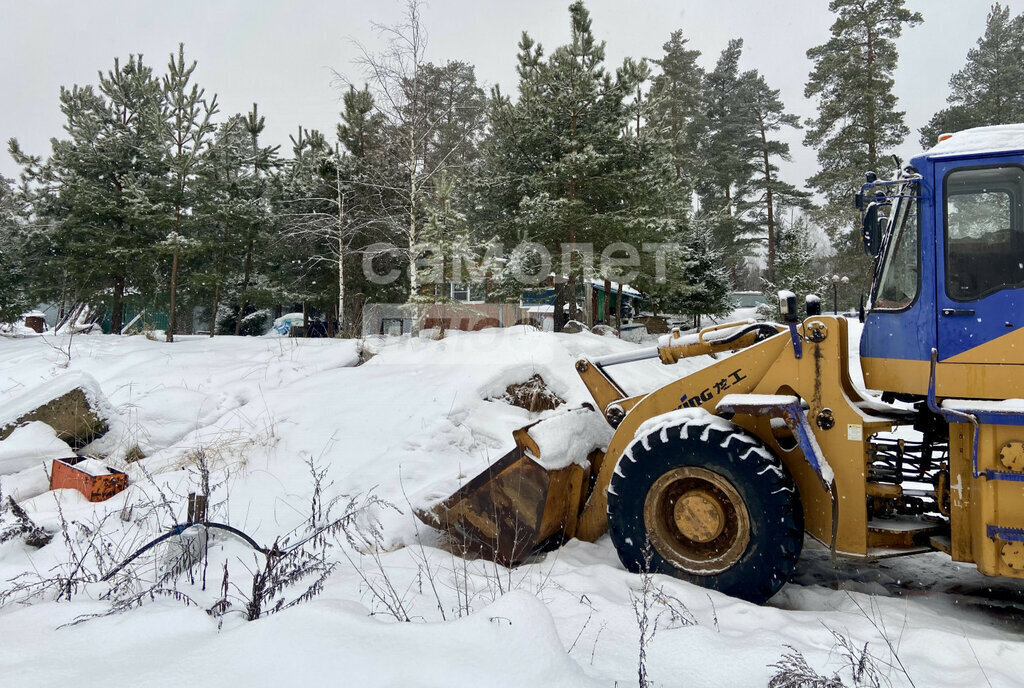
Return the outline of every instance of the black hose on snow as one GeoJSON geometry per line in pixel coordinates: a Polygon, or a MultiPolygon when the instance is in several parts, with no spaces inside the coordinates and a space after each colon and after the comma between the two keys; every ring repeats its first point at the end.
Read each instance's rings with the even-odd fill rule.
{"type": "Polygon", "coordinates": [[[167,532],[159,536],[137,550],[112,570],[102,577],[100,581],[107,581],[141,555],[158,544],[172,537],[180,535],[186,530],[193,526],[200,525],[211,528],[224,530],[239,537],[256,550],[267,554],[268,550],[262,547],[252,538],[241,530],[225,524],[210,522],[193,521],[189,523],[176,525],[167,532]]]}

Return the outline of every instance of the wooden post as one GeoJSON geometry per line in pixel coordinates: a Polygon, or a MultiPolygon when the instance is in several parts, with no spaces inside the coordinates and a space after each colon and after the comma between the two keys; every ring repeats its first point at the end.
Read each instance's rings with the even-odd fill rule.
{"type": "Polygon", "coordinates": [[[619,281],[618,286],[616,302],[616,327],[618,331],[618,335],[621,339],[622,315],[622,309],[623,287],[622,283],[619,281]]]}
{"type": "Polygon", "coordinates": [[[207,496],[194,493],[188,493],[187,523],[200,522],[205,522],[207,519],[207,496]]]}
{"type": "Polygon", "coordinates": [[[602,322],[606,325],[611,326],[611,315],[612,311],[611,306],[611,281],[607,277],[604,281],[604,290],[603,305],[602,322]]]}
{"type": "Polygon", "coordinates": [[[594,302],[593,304],[594,294],[593,285],[589,279],[587,279],[584,286],[584,300],[585,304],[584,309],[584,323],[588,328],[592,328],[594,324],[594,302]]]}

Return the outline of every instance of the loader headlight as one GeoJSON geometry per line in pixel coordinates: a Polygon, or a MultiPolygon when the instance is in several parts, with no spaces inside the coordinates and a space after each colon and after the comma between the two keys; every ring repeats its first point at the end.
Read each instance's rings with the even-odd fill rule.
{"type": "Polygon", "coordinates": [[[780,315],[781,320],[786,323],[795,323],[799,321],[799,314],[797,308],[796,296],[792,291],[786,290],[782,290],[778,292],[780,315]]]}

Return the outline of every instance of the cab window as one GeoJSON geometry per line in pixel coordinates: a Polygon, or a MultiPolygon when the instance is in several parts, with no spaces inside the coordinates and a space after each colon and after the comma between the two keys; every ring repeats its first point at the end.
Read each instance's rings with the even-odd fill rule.
{"type": "Polygon", "coordinates": [[[1024,223],[1022,219],[1022,199],[1024,195],[1024,169],[1015,165],[985,168],[956,170],[947,175],[945,186],[945,223],[946,291],[951,300],[970,301],[1004,289],[1024,286],[1024,223]]]}
{"type": "MultiPolygon", "coordinates": [[[[902,309],[911,305],[917,297],[920,282],[919,219],[919,200],[906,197],[901,199],[896,211],[890,244],[885,254],[878,289],[873,304],[873,308],[884,309],[902,309]]],[[[918,189],[915,183],[904,188],[902,194],[906,196],[918,196],[918,189]]]]}

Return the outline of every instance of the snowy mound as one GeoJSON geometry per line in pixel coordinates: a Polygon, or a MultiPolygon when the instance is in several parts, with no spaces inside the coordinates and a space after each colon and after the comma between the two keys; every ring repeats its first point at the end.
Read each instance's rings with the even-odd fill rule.
{"type": "Polygon", "coordinates": [[[0,407],[0,428],[4,428],[49,402],[71,392],[76,389],[81,389],[89,405],[100,418],[108,419],[116,415],[101,390],[98,382],[89,374],[79,371],[72,371],[33,386],[27,391],[9,400],[0,407]]]}
{"type": "Polygon", "coordinates": [[[0,441],[0,475],[12,474],[60,458],[74,456],[73,450],[64,442],[57,437],[55,432],[50,426],[38,421],[32,421],[18,427],[5,439],[0,441]]]}

